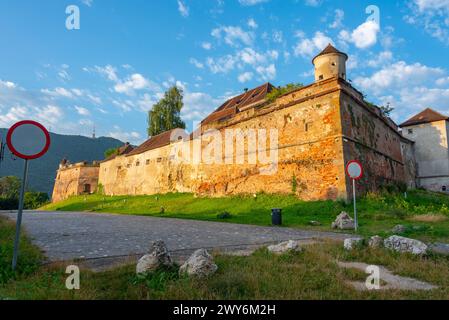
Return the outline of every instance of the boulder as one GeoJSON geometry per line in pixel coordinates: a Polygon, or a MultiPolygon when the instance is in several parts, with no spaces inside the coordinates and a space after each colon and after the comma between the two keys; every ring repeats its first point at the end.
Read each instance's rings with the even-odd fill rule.
{"type": "Polygon", "coordinates": [[[408,252],[417,255],[425,255],[428,249],[428,246],[422,242],[417,240],[403,237],[394,235],[384,240],[384,246],[389,249],[399,252],[404,253],[408,252]]]}
{"type": "Polygon", "coordinates": [[[142,274],[155,271],[157,269],[164,266],[171,266],[173,263],[171,257],[167,248],[165,244],[161,239],[152,243],[150,247],[149,253],[140,258],[137,264],[136,269],[136,274],[142,274]]]}
{"type": "Polygon", "coordinates": [[[283,242],[276,245],[272,245],[267,248],[269,252],[277,254],[280,254],[288,252],[299,252],[303,251],[299,244],[299,241],[289,240],[290,241],[283,242]]]}
{"type": "Polygon", "coordinates": [[[369,247],[374,248],[378,248],[383,247],[383,242],[384,242],[382,237],[376,235],[370,238],[368,243],[369,247]]]}
{"type": "Polygon", "coordinates": [[[434,243],[429,246],[429,251],[435,254],[443,255],[445,256],[449,256],[449,244],[441,243],[434,243]]]}
{"type": "Polygon", "coordinates": [[[393,233],[395,233],[399,234],[403,233],[408,229],[405,226],[401,225],[396,225],[392,230],[393,233]]]}
{"type": "Polygon", "coordinates": [[[336,220],[332,223],[332,228],[335,229],[347,230],[356,228],[355,227],[354,220],[350,217],[348,213],[344,212],[341,213],[341,214],[337,216],[336,220]]]}
{"type": "Polygon", "coordinates": [[[363,243],[363,239],[361,238],[348,238],[344,240],[344,249],[349,251],[354,249],[358,247],[361,247],[363,243]]]}
{"type": "Polygon", "coordinates": [[[218,267],[214,262],[212,256],[204,249],[199,249],[192,254],[189,258],[180,268],[179,273],[182,274],[186,274],[190,276],[203,277],[209,276],[217,271],[218,267]]]}

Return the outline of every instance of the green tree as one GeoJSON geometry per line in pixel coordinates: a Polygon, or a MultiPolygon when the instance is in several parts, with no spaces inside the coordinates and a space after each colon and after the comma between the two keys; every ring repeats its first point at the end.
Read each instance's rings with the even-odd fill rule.
{"type": "Polygon", "coordinates": [[[148,136],[154,136],[169,130],[177,128],[185,129],[185,124],[182,120],[180,114],[183,107],[183,90],[174,85],[169,90],[165,92],[164,97],[157,103],[153,106],[148,115],[148,136]]]}
{"type": "Polygon", "coordinates": [[[385,106],[381,106],[379,107],[382,112],[385,116],[389,117],[394,110],[393,106],[392,108],[390,104],[391,103],[387,103],[385,106]]]}
{"type": "Polygon", "coordinates": [[[14,176],[8,176],[0,178],[0,196],[4,198],[11,199],[18,199],[20,193],[21,181],[20,179],[14,176]]]}
{"type": "Polygon", "coordinates": [[[26,192],[24,196],[24,205],[25,209],[36,209],[43,206],[45,204],[49,202],[49,197],[47,193],[39,192],[26,192]]]}
{"type": "Polygon", "coordinates": [[[119,148],[109,148],[111,149],[107,149],[104,153],[104,157],[107,158],[115,154],[119,154],[118,153],[119,148]]]}

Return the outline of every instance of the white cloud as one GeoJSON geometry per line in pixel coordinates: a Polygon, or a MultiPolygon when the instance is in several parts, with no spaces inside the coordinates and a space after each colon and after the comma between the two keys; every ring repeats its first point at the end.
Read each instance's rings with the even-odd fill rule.
{"type": "Polygon", "coordinates": [[[240,83],[244,83],[252,80],[253,76],[253,73],[251,72],[245,72],[243,73],[238,76],[238,80],[240,83]]]}
{"type": "Polygon", "coordinates": [[[359,77],[354,80],[357,86],[361,87],[362,89],[371,91],[377,93],[379,93],[386,89],[401,88],[406,84],[407,86],[418,85],[431,79],[440,76],[445,72],[441,69],[426,66],[419,63],[409,64],[403,61],[400,61],[393,64],[386,66],[382,69],[376,72],[370,77],[359,77]]]}
{"type": "Polygon", "coordinates": [[[380,28],[379,24],[374,21],[369,20],[371,21],[367,21],[360,25],[354,30],[351,33],[346,30],[342,30],[339,35],[339,38],[341,41],[353,43],[357,48],[364,49],[371,47],[377,43],[378,35],[380,28]]]}
{"type": "Polygon", "coordinates": [[[138,90],[148,89],[151,90],[156,90],[158,89],[157,85],[146,79],[143,75],[136,73],[134,74],[133,74],[122,82],[121,81],[117,83],[114,87],[114,90],[119,93],[123,93],[128,95],[132,95],[138,90]]]}
{"type": "Polygon", "coordinates": [[[393,54],[391,51],[387,50],[385,51],[379,52],[375,58],[368,60],[368,66],[373,67],[379,67],[391,62],[393,58],[393,54]]]}
{"type": "Polygon", "coordinates": [[[235,57],[231,55],[227,55],[217,59],[211,58],[212,57],[207,58],[206,63],[212,73],[216,74],[219,73],[227,73],[235,68],[237,61],[235,57]]]}
{"type": "Polygon", "coordinates": [[[93,3],[93,0],[81,0],[83,1],[81,2],[89,7],[91,7],[93,3]]]}
{"type": "Polygon", "coordinates": [[[178,1],[178,10],[182,17],[188,17],[189,15],[189,9],[183,1],[179,0],[178,1]]]}
{"type": "MultiPolygon", "coordinates": [[[[329,43],[333,44],[333,40],[321,32],[319,31],[315,33],[314,37],[310,39],[306,38],[301,38],[298,43],[294,48],[294,52],[295,56],[300,56],[309,58],[317,54],[325,48],[329,43]]],[[[304,35],[301,33],[297,34],[301,37],[304,35]]]]}
{"type": "Polygon", "coordinates": [[[256,29],[258,28],[258,24],[256,22],[253,18],[250,18],[247,23],[250,28],[252,29],[256,29]]]}
{"type": "Polygon", "coordinates": [[[14,82],[8,81],[4,81],[0,80],[0,87],[2,86],[8,89],[12,89],[17,87],[17,86],[14,82]]]}
{"type": "Polygon", "coordinates": [[[204,64],[200,62],[196,59],[194,58],[192,58],[188,61],[197,68],[202,69],[204,68],[204,64]]]}
{"type": "Polygon", "coordinates": [[[212,48],[212,44],[208,42],[203,42],[201,45],[203,49],[207,50],[211,50],[212,48]]]}
{"type": "Polygon", "coordinates": [[[274,64],[272,64],[266,67],[260,66],[256,68],[257,73],[261,76],[260,77],[263,81],[267,81],[272,80],[276,78],[276,68],[274,64]]]}
{"type": "MultiPolygon", "coordinates": [[[[53,90],[47,89],[42,89],[41,92],[46,95],[53,96],[51,97],[56,97],[73,98],[73,92],[67,89],[60,87],[58,87],[53,90]]],[[[77,90],[76,92],[78,92],[77,90]]]]}
{"type": "Polygon", "coordinates": [[[334,20],[330,25],[329,27],[333,29],[341,28],[342,26],[342,22],[344,18],[345,13],[344,12],[344,11],[340,9],[336,9],[335,12],[335,16],[334,20]]]}
{"type": "Polygon", "coordinates": [[[87,109],[83,107],[75,106],[75,108],[78,114],[84,116],[88,116],[90,115],[90,111],[87,109]]]}
{"type": "Polygon", "coordinates": [[[119,140],[123,142],[130,142],[130,143],[138,145],[142,142],[142,138],[140,134],[139,133],[135,131],[131,131],[129,132],[125,131],[118,126],[114,126],[112,131],[110,131],[107,135],[111,137],[119,140]]]}
{"type": "Polygon", "coordinates": [[[252,45],[254,39],[254,35],[252,32],[244,31],[241,27],[233,26],[221,26],[223,27],[216,28],[212,30],[211,35],[215,38],[220,39],[224,39],[225,43],[233,47],[235,47],[242,43],[249,46],[252,45]]]}
{"type": "Polygon", "coordinates": [[[244,6],[251,6],[259,4],[268,2],[269,1],[271,0],[239,0],[239,3],[244,6]]]}

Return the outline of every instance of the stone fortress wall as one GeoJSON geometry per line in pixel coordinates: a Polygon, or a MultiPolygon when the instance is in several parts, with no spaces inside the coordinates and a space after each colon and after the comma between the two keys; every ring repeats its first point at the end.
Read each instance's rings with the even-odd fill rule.
{"type": "MultiPolygon", "coordinates": [[[[282,96],[271,104],[264,100],[239,107],[239,99],[233,108],[220,108],[205,120],[194,136],[179,138],[179,131],[168,132],[149,140],[141,146],[156,144],[155,148],[138,148],[131,152],[116,156],[99,164],[98,183],[106,195],[147,195],[172,192],[191,192],[199,195],[218,196],[242,194],[269,193],[294,194],[303,200],[342,199],[351,199],[351,181],[345,174],[345,163],[356,158],[362,162],[365,172],[364,179],[358,184],[361,191],[377,190],[383,185],[393,183],[405,183],[411,187],[415,186],[413,150],[413,142],[401,136],[395,123],[383,115],[378,108],[366,103],[362,95],[345,80],[346,72],[345,63],[347,56],[332,47],[327,47],[315,60],[320,64],[316,68],[316,82],[282,96]],[[193,154],[199,150],[203,154],[215,156],[215,162],[193,161],[193,154]],[[251,134],[265,128],[268,138],[251,141],[251,134]],[[191,154],[190,161],[178,161],[180,150],[189,150],[191,154]],[[233,141],[233,147],[214,147],[213,141],[233,141]],[[277,130],[277,146],[272,144],[269,137],[271,128],[277,130]],[[264,157],[277,156],[276,164],[263,161],[264,157]],[[240,154],[245,154],[245,160],[242,164],[236,160],[240,154]],[[256,153],[260,157],[254,162],[248,161],[256,153]],[[239,132],[246,133],[245,140],[238,136],[239,132]],[[229,132],[235,133],[238,137],[229,138],[229,132]],[[232,149],[234,158],[227,154],[232,149]],[[215,130],[213,134],[209,134],[210,130],[215,130]]],[[[64,187],[73,176],[60,170],[55,186],[54,201],[76,194],[75,189],[64,187]]],[[[261,86],[241,96],[257,96],[261,86]]]]}

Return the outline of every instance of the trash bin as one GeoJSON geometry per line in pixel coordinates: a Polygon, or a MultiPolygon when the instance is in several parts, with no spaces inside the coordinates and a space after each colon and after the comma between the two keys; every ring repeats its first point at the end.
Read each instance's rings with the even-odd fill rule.
{"type": "Polygon", "coordinates": [[[272,219],[272,225],[277,226],[283,225],[282,224],[282,209],[278,209],[276,208],[277,209],[272,209],[272,215],[271,213],[272,219]]]}

